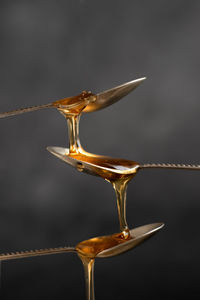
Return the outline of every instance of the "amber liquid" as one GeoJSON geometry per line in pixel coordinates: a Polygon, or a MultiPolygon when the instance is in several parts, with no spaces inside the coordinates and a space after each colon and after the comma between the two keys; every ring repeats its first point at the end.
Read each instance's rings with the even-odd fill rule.
{"type": "Polygon", "coordinates": [[[79,135],[79,130],[80,114],[71,115],[65,114],[68,123],[69,141],[69,154],[66,154],[77,160],[77,169],[80,171],[84,171],[84,165],[80,162],[85,162],[92,165],[93,169],[92,168],[93,174],[101,177],[112,184],[116,194],[117,200],[118,215],[119,217],[120,229],[125,239],[129,237],[129,230],[128,225],[126,219],[126,191],[128,182],[132,179],[136,172],[139,165],[136,162],[123,159],[116,159],[109,157],[92,154],[85,151],[81,146],[79,135]]]}
{"type": "Polygon", "coordinates": [[[79,115],[89,102],[94,101],[95,101],[96,97],[96,95],[92,94],[93,93],[87,91],[83,91],[81,94],[73,97],[69,97],[67,98],[61,99],[52,103],[51,106],[57,108],[64,116],[75,115],[79,115]]]}
{"type": "Polygon", "coordinates": [[[114,247],[127,241],[128,239],[129,241],[132,237],[130,236],[126,239],[124,239],[124,235],[122,233],[118,233],[116,234],[115,234],[107,236],[96,237],[88,240],[83,241],[78,244],[77,243],[76,249],[79,254],[85,256],[89,258],[95,258],[99,253],[103,251],[114,247]]]}
{"type": "Polygon", "coordinates": [[[101,177],[107,181],[111,183],[115,191],[117,199],[117,205],[120,225],[120,229],[123,233],[126,239],[129,235],[129,231],[126,219],[126,194],[127,186],[128,182],[132,179],[136,172],[128,174],[124,173],[118,173],[118,171],[122,171],[126,172],[128,170],[136,168],[137,164],[135,162],[131,162],[126,160],[122,160],[101,156],[97,156],[90,153],[86,153],[85,151],[82,153],[71,153],[68,155],[74,158],[72,159],[77,159],[79,163],[77,165],[77,169],[82,172],[84,169],[84,165],[80,163],[80,161],[89,163],[95,166],[95,174],[101,177]]]}
{"type": "Polygon", "coordinates": [[[130,240],[132,236],[130,236],[126,239],[124,239],[124,235],[121,233],[117,233],[119,234],[114,234],[109,236],[105,236],[93,238],[79,243],[76,247],[76,250],[83,264],[85,274],[86,290],[86,294],[87,300],[93,300],[95,299],[94,290],[94,267],[95,257],[101,252],[107,249],[113,248],[114,247],[127,241],[127,239],[130,240]]]}
{"type": "Polygon", "coordinates": [[[84,270],[85,275],[86,293],[86,299],[89,300],[93,300],[95,299],[94,286],[94,264],[95,260],[93,258],[89,258],[89,257],[83,255],[79,255],[80,258],[82,262],[84,270]]]}
{"type": "MultiPolygon", "coordinates": [[[[133,177],[136,173],[136,170],[129,174],[125,173],[126,171],[131,169],[134,170],[138,165],[134,162],[121,159],[114,159],[109,157],[101,156],[97,156],[90,153],[86,153],[85,151],[82,153],[76,153],[68,154],[79,161],[86,162],[91,164],[95,166],[95,174],[103,178],[107,181],[111,183],[115,191],[117,199],[117,204],[119,219],[120,226],[120,230],[122,231],[125,238],[129,237],[129,231],[126,219],[126,201],[127,187],[128,183],[133,177]],[[115,171],[122,171],[123,169],[124,173],[123,173],[119,173],[115,171]]],[[[77,169],[82,172],[84,169],[83,165],[78,164],[77,169]]]]}

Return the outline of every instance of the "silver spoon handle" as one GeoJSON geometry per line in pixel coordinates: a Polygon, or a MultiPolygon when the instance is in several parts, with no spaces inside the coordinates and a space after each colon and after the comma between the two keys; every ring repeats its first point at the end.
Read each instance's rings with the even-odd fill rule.
{"type": "Polygon", "coordinates": [[[56,254],[70,252],[75,252],[75,248],[73,247],[59,247],[57,248],[52,248],[35,250],[25,251],[8,253],[4,254],[0,254],[0,261],[2,261],[16,259],[31,257],[38,256],[56,254]]]}
{"type": "MultiPolygon", "coordinates": [[[[34,106],[26,108],[22,108],[15,110],[0,113],[0,118],[6,118],[4,117],[14,116],[16,115],[34,111],[47,108],[56,108],[62,112],[62,109],[64,109],[68,110],[73,109],[77,107],[83,103],[83,100],[80,100],[75,103],[69,104],[64,104],[55,102],[42,105],[34,106]]],[[[85,101],[85,107],[88,103],[88,101],[85,101]]]]}
{"type": "Polygon", "coordinates": [[[177,169],[194,170],[200,170],[200,165],[186,164],[179,164],[163,163],[145,163],[147,164],[142,164],[141,163],[140,168],[158,168],[173,169],[177,169]]]}
{"type": "Polygon", "coordinates": [[[21,114],[28,112],[30,112],[46,108],[48,108],[52,107],[52,106],[51,102],[50,104],[46,104],[42,105],[34,106],[26,108],[23,108],[7,112],[0,113],[0,118],[3,118],[16,115],[21,114]]]}

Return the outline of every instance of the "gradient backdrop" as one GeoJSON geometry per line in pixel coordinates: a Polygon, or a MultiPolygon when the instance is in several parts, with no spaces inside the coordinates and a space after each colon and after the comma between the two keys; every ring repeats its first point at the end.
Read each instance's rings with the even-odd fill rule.
{"type": "MultiPolygon", "coordinates": [[[[200,105],[200,34],[200,1],[172,0],[131,1],[82,0],[56,1],[0,0],[0,112],[26,106],[46,103],[65,97],[78,94],[85,89],[99,92],[130,80],[147,76],[147,80],[134,92],[118,103],[104,110],[83,116],[81,122],[81,138],[83,146],[90,152],[135,160],[142,163],[149,162],[200,163],[199,123],[200,105]]],[[[67,146],[67,127],[64,118],[54,110],[45,110],[0,120],[0,242],[1,252],[17,250],[74,245],[80,241],[97,235],[110,234],[119,230],[115,197],[111,185],[99,178],[79,173],[48,153],[45,148],[49,145],[67,146]]],[[[200,240],[199,232],[200,222],[200,171],[145,170],[140,172],[128,187],[127,216],[130,227],[161,221],[165,222],[165,228],[150,240],[134,250],[118,257],[96,261],[95,278],[96,299],[169,299],[185,296],[194,300],[199,296],[200,240]]],[[[75,254],[61,255],[5,262],[2,267],[2,299],[85,299],[85,290],[81,262],[75,254]]]]}

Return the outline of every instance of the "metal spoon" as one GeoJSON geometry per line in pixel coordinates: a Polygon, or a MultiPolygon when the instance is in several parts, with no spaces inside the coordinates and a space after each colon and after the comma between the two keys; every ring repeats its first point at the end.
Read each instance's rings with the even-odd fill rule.
{"type": "Polygon", "coordinates": [[[151,224],[139,227],[135,229],[131,230],[131,235],[128,239],[124,239],[122,233],[120,233],[108,236],[103,236],[94,238],[84,241],[75,246],[78,255],[82,262],[84,269],[85,274],[86,294],[86,300],[95,300],[94,285],[94,266],[95,258],[104,258],[118,255],[132,249],[138,245],[151,236],[163,227],[164,223],[157,223],[155,224],[151,224]]]}
{"type": "Polygon", "coordinates": [[[77,244],[75,248],[79,255],[83,255],[90,258],[103,258],[115,256],[121,254],[130,250],[137,246],[157,232],[164,226],[164,223],[154,223],[135,228],[130,231],[130,239],[123,239],[121,233],[111,235],[107,236],[102,236],[89,239],[84,241],[77,244]]]}
{"type": "Polygon", "coordinates": [[[133,161],[122,159],[116,159],[109,157],[98,155],[91,154],[84,151],[78,154],[70,154],[69,149],[60,147],[47,147],[47,150],[54,155],[65,162],[77,169],[78,171],[88,173],[92,175],[104,177],[102,178],[107,179],[117,179],[117,177],[132,175],[136,173],[139,167],[138,163],[133,161]]]}
{"type": "Polygon", "coordinates": [[[57,108],[60,112],[64,112],[65,115],[73,113],[79,114],[81,111],[86,112],[90,112],[98,110],[106,107],[116,102],[139,86],[145,79],[145,77],[143,78],[137,79],[123,84],[95,95],[90,92],[83,91],[80,95],[73,97],[66,98],[47,104],[41,105],[25,108],[15,110],[7,112],[0,113],[0,118],[3,118],[20,114],[34,111],[47,108],[57,108]]]}
{"type": "Polygon", "coordinates": [[[103,258],[115,256],[121,254],[130,250],[142,243],[144,241],[152,236],[161,229],[163,228],[164,224],[165,223],[154,223],[152,224],[144,225],[130,230],[130,234],[132,238],[121,243],[113,247],[104,250],[100,252],[96,255],[96,257],[101,258],[103,258]]]}
{"type": "Polygon", "coordinates": [[[113,104],[118,101],[122,98],[124,97],[139,86],[146,78],[147,77],[143,77],[123,84],[111,89],[107,90],[96,95],[97,97],[96,101],[92,103],[90,103],[84,108],[83,112],[91,112],[102,109],[108,106],[113,104]]]}
{"type": "Polygon", "coordinates": [[[46,148],[48,151],[57,157],[75,168],[79,171],[91,174],[92,175],[104,177],[104,173],[101,171],[104,169],[112,174],[122,174],[126,175],[131,174],[135,174],[138,170],[143,169],[156,168],[165,169],[200,170],[200,165],[188,164],[174,164],[166,163],[168,164],[163,163],[155,164],[157,163],[140,164],[134,161],[119,159],[114,159],[110,157],[101,156],[88,153],[84,151],[82,153],[86,153],[86,157],[93,157],[101,161],[106,159],[108,164],[106,168],[90,162],[84,160],[84,155],[69,155],[69,149],[61,147],[50,146],[46,148]],[[120,169],[109,168],[109,163],[115,162],[118,167],[121,163],[122,168],[120,169]],[[127,167],[124,167],[126,163],[127,167]]]}
{"type": "Polygon", "coordinates": [[[155,223],[136,228],[131,230],[129,239],[122,239],[122,233],[106,236],[96,237],[82,242],[76,245],[76,247],[65,247],[46,249],[13,253],[3,254],[0,255],[0,261],[11,260],[13,259],[37,256],[54,254],[72,252],[77,252],[77,253],[83,264],[84,269],[85,273],[86,291],[86,295],[88,300],[94,300],[94,264],[95,258],[105,258],[115,256],[121,254],[130,250],[137,246],[157,232],[165,225],[162,223],[155,223]]]}
{"type": "MultiPolygon", "coordinates": [[[[163,227],[165,223],[153,223],[155,224],[150,224],[138,227],[134,229],[130,230],[130,233],[132,238],[127,240],[123,240],[120,244],[116,242],[116,245],[105,249],[95,254],[95,257],[102,258],[114,256],[121,254],[135,247],[140,244],[145,240],[149,238],[163,227]]],[[[92,248],[98,240],[98,244],[101,244],[101,241],[105,240],[106,237],[108,238],[114,236],[112,235],[110,236],[96,237],[85,241],[81,242],[74,247],[63,247],[44,249],[26,251],[6,253],[4,254],[0,254],[0,261],[5,261],[9,260],[26,258],[31,257],[49,255],[54,254],[58,254],[71,252],[75,252],[83,254],[82,247],[83,243],[88,244],[92,248]]],[[[94,256],[94,251],[91,250],[90,256],[94,256]]],[[[102,243],[102,247],[106,247],[102,243]]]]}

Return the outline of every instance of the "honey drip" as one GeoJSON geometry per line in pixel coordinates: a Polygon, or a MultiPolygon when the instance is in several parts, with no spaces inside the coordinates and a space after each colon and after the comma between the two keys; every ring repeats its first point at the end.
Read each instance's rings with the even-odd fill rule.
{"type": "Polygon", "coordinates": [[[130,177],[123,179],[125,178],[122,178],[118,180],[112,182],[113,187],[115,191],[117,199],[118,215],[119,215],[120,229],[122,233],[124,238],[126,239],[130,237],[130,234],[126,218],[126,204],[127,186],[128,182],[130,181],[133,176],[130,179],[130,177]]]}
{"type": "Polygon", "coordinates": [[[80,258],[82,262],[84,270],[85,277],[86,293],[86,299],[89,300],[95,300],[94,287],[94,264],[95,260],[86,256],[82,255],[79,255],[80,258]]]}
{"type": "Polygon", "coordinates": [[[76,247],[76,250],[83,264],[85,276],[86,292],[86,299],[89,300],[93,300],[95,299],[94,290],[94,267],[95,257],[101,252],[107,249],[109,249],[127,241],[127,239],[131,239],[131,236],[129,235],[125,241],[124,236],[122,233],[118,233],[108,236],[96,237],[91,239],[80,242],[76,247]]]}
{"type": "Polygon", "coordinates": [[[67,116],[68,131],[69,139],[69,154],[77,154],[81,153],[82,149],[79,137],[79,129],[80,115],[76,115],[74,116],[67,116]]]}
{"type": "Polygon", "coordinates": [[[82,147],[80,142],[79,133],[80,114],[68,115],[67,113],[65,116],[67,120],[68,125],[69,141],[69,152],[67,155],[72,158],[77,160],[76,168],[80,171],[84,171],[84,163],[90,164],[92,167],[92,171],[90,174],[99,176],[103,178],[107,181],[111,183],[115,191],[117,199],[118,216],[119,216],[120,229],[125,239],[129,238],[129,230],[128,225],[126,219],[126,191],[128,183],[136,173],[138,164],[132,161],[121,159],[116,159],[109,157],[92,154],[85,151],[82,147]]]}

